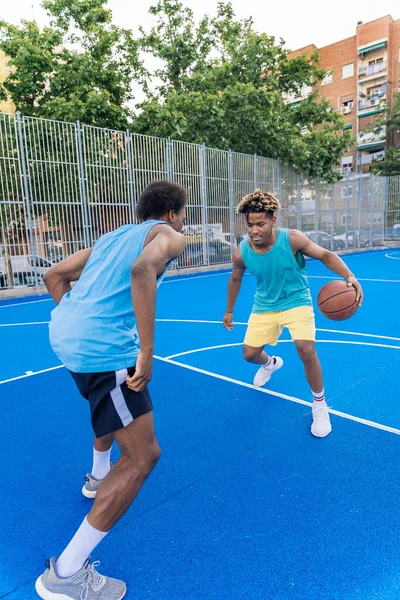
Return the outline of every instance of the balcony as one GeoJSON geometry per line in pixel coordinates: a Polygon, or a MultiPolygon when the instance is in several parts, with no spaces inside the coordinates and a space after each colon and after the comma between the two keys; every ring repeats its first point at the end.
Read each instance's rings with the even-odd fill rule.
{"type": "Polygon", "coordinates": [[[360,100],[358,104],[360,105],[358,107],[359,111],[360,111],[378,107],[381,101],[381,100],[386,99],[386,94],[384,92],[373,95],[365,100],[360,100]]]}
{"type": "Polygon", "coordinates": [[[369,153],[370,154],[360,155],[358,159],[358,164],[362,166],[364,165],[368,165],[374,162],[379,162],[385,159],[385,152],[383,149],[382,151],[369,153]]]}
{"type": "Polygon", "coordinates": [[[382,126],[379,131],[372,131],[364,133],[360,132],[357,137],[357,145],[362,146],[371,145],[379,143],[384,143],[386,138],[386,126],[382,126]]]}
{"type": "Polygon", "coordinates": [[[298,94],[294,93],[283,93],[282,95],[284,99],[285,103],[289,104],[290,103],[296,103],[301,101],[308,97],[312,92],[313,90],[312,86],[303,85],[298,94]]]}
{"type": "Polygon", "coordinates": [[[385,72],[387,69],[387,63],[385,62],[381,62],[372,65],[364,66],[360,66],[359,68],[359,72],[358,74],[359,78],[369,77],[377,74],[385,72]]]}

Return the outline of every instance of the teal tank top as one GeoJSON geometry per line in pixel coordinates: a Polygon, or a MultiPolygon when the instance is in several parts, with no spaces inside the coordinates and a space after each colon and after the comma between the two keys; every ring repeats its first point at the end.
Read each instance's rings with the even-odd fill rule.
{"type": "Polygon", "coordinates": [[[276,312],[283,311],[302,306],[312,306],[312,301],[306,274],[306,263],[303,255],[299,251],[295,257],[290,243],[289,230],[278,228],[275,243],[269,251],[263,254],[257,253],[250,247],[247,235],[240,244],[241,257],[246,267],[255,278],[257,283],[253,313],[276,312]]]}

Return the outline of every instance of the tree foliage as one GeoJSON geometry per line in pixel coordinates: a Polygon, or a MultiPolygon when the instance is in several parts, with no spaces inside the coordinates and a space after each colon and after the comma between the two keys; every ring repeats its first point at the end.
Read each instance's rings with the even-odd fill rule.
{"type": "Polygon", "coordinates": [[[366,131],[368,132],[373,131],[377,133],[381,132],[384,126],[386,127],[387,137],[391,145],[385,150],[385,160],[378,162],[374,162],[372,166],[373,172],[379,175],[385,175],[389,176],[400,175],[400,147],[394,144],[396,137],[400,131],[400,92],[394,95],[393,105],[389,106],[386,102],[382,102],[381,107],[381,112],[376,115],[373,123],[366,131]]]}
{"type": "Polygon", "coordinates": [[[148,34],[142,30],[141,44],[144,51],[161,62],[152,79],[153,91],[147,100],[140,105],[140,112],[133,125],[137,132],[199,143],[204,142],[209,146],[243,152],[254,153],[289,162],[299,171],[307,171],[310,175],[336,179],[332,169],[337,163],[341,155],[351,144],[351,133],[345,130],[343,118],[315,91],[296,104],[288,101],[288,96],[301,97],[304,86],[311,86],[315,89],[326,73],[320,66],[317,54],[290,58],[282,40],[255,31],[252,19],[236,20],[231,4],[219,3],[215,17],[206,16],[196,25],[192,11],[176,0],[160,0],[150,11],[157,19],[157,23],[148,34]]]}
{"type": "Polygon", "coordinates": [[[10,75],[0,87],[0,100],[10,96],[17,108],[26,115],[70,121],[78,119],[85,123],[104,127],[125,128],[132,114],[127,104],[132,98],[132,79],[143,77],[143,70],[138,56],[139,43],[133,36],[131,31],[117,27],[111,23],[111,12],[105,8],[103,0],[44,0],[43,5],[50,19],[50,25],[42,29],[33,21],[22,20],[18,27],[0,20],[0,46],[9,58],[10,75]]]}
{"type": "Polygon", "coordinates": [[[137,38],[128,30],[115,26],[104,0],[43,0],[51,24],[41,30],[34,21],[23,21],[17,27],[0,20],[0,46],[10,58],[11,74],[0,87],[0,99],[9,96],[24,115],[71,121],[79,119],[86,124],[122,130],[129,126],[136,132],[199,143],[218,148],[263,155],[293,164],[296,170],[333,180],[336,176],[332,170],[351,143],[351,133],[343,130],[344,120],[318,93],[318,86],[325,74],[319,63],[318,55],[289,57],[283,40],[256,31],[252,19],[237,20],[230,3],[218,3],[215,16],[206,15],[197,23],[192,11],[177,0],[160,0],[149,10],[157,22],[148,33],[142,27],[137,38]],[[133,83],[141,84],[146,99],[133,110],[133,83]],[[156,60],[158,66],[151,71],[144,69],[147,59],[156,60]],[[310,94],[302,92],[305,86],[313,90],[310,94]],[[290,101],[290,97],[303,99],[299,102],[290,101]]]}

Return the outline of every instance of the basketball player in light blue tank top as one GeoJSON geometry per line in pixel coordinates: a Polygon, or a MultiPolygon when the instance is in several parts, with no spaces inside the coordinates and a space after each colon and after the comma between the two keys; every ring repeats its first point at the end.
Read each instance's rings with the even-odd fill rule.
{"type": "Polygon", "coordinates": [[[349,286],[354,286],[357,291],[357,301],[361,307],[363,294],[361,286],[344,262],[336,254],[313,243],[301,231],[276,228],[276,213],[280,208],[279,201],[271,194],[258,190],[244,197],[236,211],[245,215],[248,234],[234,253],[232,274],[228,285],[228,306],[222,323],[230,331],[233,327],[233,315],[234,305],[241,286],[243,276],[246,269],[255,277],[257,284],[254,304],[243,346],[244,359],[260,366],[254,378],[254,385],[259,387],[268,382],[273,372],[283,367],[283,360],[277,356],[269,356],[263,348],[267,345],[275,346],[283,328],[288,328],[304,367],[306,377],[314,400],[312,408],[313,420],[311,431],[316,437],[324,437],[332,431],[324,390],[321,367],[315,348],[315,321],[311,297],[306,275],[305,256],[320,260],[333,272],[347,280],[349,286]]]}
{"type": "Polygon", "coordinates": [[[95,434],[93,467],[82,490],[85,496],[95,498],[95,502],[74,536],[59,558],[50,559],[48,569],[36,580],[36,589],[40,597],[46,600],[62,598],[77,600],[81,598],[119,600],[126,594],[125,582],[98,574],[88,558],[94,549],[131,505],[147,477],[159,459],[160,451],[154,431],[152,404],[147,388],[152,372],[156,296],[157,288],[170,261],[182,253],[186,242],[182,233],[188,192],[180,186],[164,180],[150,184],[141,195],[137,208],[137,216],[142,222],[138,225],[125,225],[101,237],[91,249],[82,250],[54,266],[45,275],[45,285],[58,306],[51,312],[50,339],[54,351],[70,372],[82,396],[89,401],[93,429],[95,434]],[[110,450],[115,439],[122,455],[110,470],[110,450]],[[71,281],[78,281],[72,289],[71,281]]]}

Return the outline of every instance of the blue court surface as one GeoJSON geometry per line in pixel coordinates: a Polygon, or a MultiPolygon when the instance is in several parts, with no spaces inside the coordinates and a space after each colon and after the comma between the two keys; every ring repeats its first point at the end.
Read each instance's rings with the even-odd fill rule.
{"type": "MultiPolygon", "coordinates": [[[[284,367],[274,374],[266,389],[258,390],[251,385],[256,368],[242,360],[241,346],[254,292],[253,278],[247,275],[235,309],[235,331],[225,331],[221,323],[226,303],[228,271],[168,280],[160,287],[157,311],[156,355],[151,387],[157,434],[164,455],[129,511],[95,551],[93,558],[101,560],[100,572],[126,580],[128,587],[127,599],[182,600],[345,600],[400,599],[400,374],[400,250],[386,250],[348,256],[345,260],[364,286],[365,304],[351,319],[341,322],[328,321],[316,309],[318,350],[322,365],[334,432],[323,440],[311,436],[311,398],[300,361],[286,331],[274,352],[284,358],[284,367]]],[[[2,415],[1,460],[0,599],[34,600],[34,580],[44,569],[45,558],[62,552],[92,504],[80,494],[84,475],[91,468],[92,440],[88,408],[49,346],[47,323],[54,303],[47,297],[3,301],[0,305],[1,356],[0,379],[2,415]]],[[[314,299],[320,287],[334,276],[320,262],[308,262],[309,281],[314,299]]]]}

